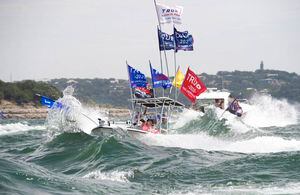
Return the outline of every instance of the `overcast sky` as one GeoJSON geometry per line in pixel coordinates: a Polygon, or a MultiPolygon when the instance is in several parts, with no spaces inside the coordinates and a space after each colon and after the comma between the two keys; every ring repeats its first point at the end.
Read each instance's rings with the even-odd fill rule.
{"type": "MultiPolygon", "coordinates": [[[[153,67],[160,68],[156,27],[157,21],[153,0],[11,0],[0,0],[0,80],[9,81],[11,74],[13,80],[33,79],[37,80],[57,78],[127,78],[126,59],[129,64],[150,76],[148,60],[151,60],[153,67]]],[[[183,24],[176,27],[182,31],[187,30],[194,36],[194,52],[179,51],[177,55],[177,63],[185,71],[188,65],[197,73],[204,72],[214,74],[220,70],[232,71],[237,70],[253,71],[259,68],[260,61],[264,60],[265,68],[284,70],[300,74],[300,0],[176,0],[156,0],[167,5],[180,5],[184,7],[182,19],[183,24]]],[[[173,52],[167,52],[171,73],[173,72],[173,52]]],[[[162,27],[165,32],[172,33],[172,25],[168,24],[162,27]]]]}

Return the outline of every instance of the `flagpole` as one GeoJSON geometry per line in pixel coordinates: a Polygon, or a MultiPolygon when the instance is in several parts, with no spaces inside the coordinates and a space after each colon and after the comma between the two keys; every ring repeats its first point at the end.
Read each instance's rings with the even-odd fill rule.
{"type": "MultiPolygon", "coordinates": [[[[161,71],[162,75],[163,73],[163,68],[162,57],[160,49],[160,44],[159,46],[159,51],[160,59],[161,71]]],[[[163,93],[162,95],[164,98],[164,88],[162,92],[163,93]]],[[[160,34],[158,33],[158,39],[160,39],[160,34]]],[[[159,29],[159,28],[157,25],[157,32],[159,29]]]]}
{"type": "MultiPolygon", "coordinates": [[[[176,59],[176,52],[174,49],[174,70],[178,69],[177,68],[176,59]]],[[[176,87],[175,89],[175,100],[177,100],[177,91],[178,91],[176,87]]],[[[177,81],[176,78],[177,80],[176,75],[176,71],[175,73],[175,83],[177,83],[177,81]]]]}
{"type": "MultiPolygon", "coordinates": [[[[174,34],[173,32],[174,36],[174,47],[175,45],[174,52],[174,70],[176,71],[177,70],[178,72],[177,68],[176,52],[177,51],[176,47],[175,38],[176,34],[175,36],[175,26],[173,22],[173,28],[174,34]]],[[[177,88],[175,88],[175,102],[177,99],[177,88]]],[[[177,83],[176,80],[176,74],[177,72],[175,72],[175,83],[177,83]]]]}
{"type": "MultiPolygon", "coordinates": [[[[149,61],[150,71],[151,75],[152,85],[153,93],[153,97],[156,98],[155,90],[154,85],[153,75],[152,72],[153,68],[152,67],[150,59],[149,61]]],[[[157,107],[155,102],[155,121],[157,117],[157,107]]]]}
{"type": "Polygon", "coordinates": [[[150,59],[149,61],[150,70],[151,76],[152,85],[153,95],[154,99],[156,96],[154,85],[152,71],[152,67],[150,59]]]}
{"type": "MultiPolygon", "coordinates": [[[[179,65],[176,71],[174,80],[175,82],[175,90],[177,88],[176,83],[177,85],[177,79],[176,81],[177,77],[176,79],[177,73],[179,70],[180,66],[179,65]]],[[[173,87],[174,87],[173,84],[172,85],[169,92],[171,94],[173,87]]]]}
{"type": "MultiPolygon", "coordinates": [[[[168,64],[166,52],[165,47],[165,45],[163,41],[164,53],[166,66],[167,72],[168,77],[170,77],[169,73],[168,64]]],[[[158,13],[156,0],[154,0],[154,3],[157,16],[159,27],[160,30],[162,30],[161,23],[159,19],[159,14],[158,13]]]]}
{"type": "Polygon", "coordinates": [[[132,107],[131,118],[131,122],[132,124],[133,117],[133,113],[132,113],[134,110],[134,104],[132,100],[133,98],[133,91],[131,86],[130,75],[128,68],[128,64],[126,59],[126,63],[127,67],[125,68],[127,68],[128,76],[129,80],[128,78],[130,91],[131,97],[131,103],[132,107]]]}

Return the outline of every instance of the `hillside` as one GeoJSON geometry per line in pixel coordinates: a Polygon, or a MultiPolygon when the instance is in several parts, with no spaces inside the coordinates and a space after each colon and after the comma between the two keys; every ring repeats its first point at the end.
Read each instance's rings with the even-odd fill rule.
{"type": "Polygon", "coordinates": [[[249,98],[252,94],[256,92],[270,94],[274,97],[279,98],[285,98],[291,101],[300,101],[300,76],[295,73],[289,73],[285,71],[271,70],[256,70],[255,72],[245,71],[236,71],[232,72],[222,71],[218,72],[217,75],[211,75],[203,74],[202,77],[204,81],[208,87],[216,87],[220,89],[223,88],[227,89],[240,98],[249,98]]]}
{"type": "Polygon", "coordinates": [[[63,91],[67,86],[71,85],[75,87],[74,96],[84,103],[95,103],[108,106],[123,107],[127,107],[127,102],[129,98],[129,89],[127,80],[107,79],[69,79],[64,78],[60,79],[54,79],[49,81],[49,84],[54,86],[60,90],[63,91]]]}
{"type": "Polygon", "coordinates": [[[45,118],[47,115],[47,108],[40,105],[39,101],[36,97],[35,94],[39,93],[51,97],[55,99],[61,96],[61,92],[56,88],[44,82],[38,82],[30,80],[23,81],[10,83],[11,82],[4,82],[0,80],[0,118],[32,118],[30,119],[45,118]]]}
{"type": "Polygon", "coordinates": [[[28,103],[38,102],[36,100],[35,94],[42,94],[50,97],[55,99],[61,96],[61,92],[58,89],[51,85],[47,83],[39,81],[40,82],[29,80],[28,80],[17,82],[4,82],[0,80],[0,104],[2,99],[3,100],[4,100],[16,103],[16,104],[20,105],[28,103]]]}
{"type": "MultiPolygon", "coordinates": [[[[291,101],[300,101],[300,76],[295,73],[289,73],[284,71],[272,70],[256,70],[255,72],[247,71],[235,71],[231,72],[225,71],[220,71],[215,75],[211,75],[204,73],[199,75],[206,85],[211,88],[227,89],[239,98],[247,98],[251,97],[253,93],[266,93],[278,98],[285,98],[291,101]]],[[[103,105],[121,107],[128,107],[129,103],[130,93],[129,85],[127,80],[117,79],[110,78],[110,79],[64,79],[54,79],[49,81],[50,84],[62,90],[69,85],[75,86],[75,96],[84,102],[92,102],[103,105]]],[[[179,99],[188,105],[188,100],[182,95],[180,95],[179,99]]],[[[160,94],[161,90],[156,93],[160,94]]]]}
{"type": "MultiPolygon", "coordinates": [[[[110,78],[111,79],[69,79],[63,78],[61,79],[53,79],[47,82],[39,82],[28,80],[13,83],[0,81],[0,104],[2,99],[3,100],[16,103],[18,105],[26,104],[30,103],[34,105],[38,105],[34,95],[37,93],[56,99],[62,96],[61,91],[71,84],[75,87],[75,92],[74,96],[84,103],[93,104],[99,104],[106,107],[115,107],[128,108],[130,104],[128,100],[130,97],[130,92],[129,85],[127,80],[110,78]]],[[[251,97],[253,93],[265,93],[270,94],[274,97],[279,98],[285,98],[292,102],[300,102],[300,76],[295,73],[289,73],[284,71],[272,70],[257,70],[253,72],[249,71],[235,71],[231,72],[225,71],[220,71],[215,75],[211,75],[204,73],[199,75],[208,88],[226,89],[232,92],[235,97],[242,98],[247,98],[251,97]]],[[[190,103],[183,95],[179,95],[179,100],[186,104],[190,103]]],[[[156,94],[160,95],[162,93],[162,89],[156,90],[156,94]]],[[[168,89],[165,93],[169,91],[168,89]]]]}

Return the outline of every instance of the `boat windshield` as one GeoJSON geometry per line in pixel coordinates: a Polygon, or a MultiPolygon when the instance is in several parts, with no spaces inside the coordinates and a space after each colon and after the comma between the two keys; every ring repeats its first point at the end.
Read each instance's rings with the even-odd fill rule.
{"type": "Polygon", "coordinates": [[[222,109],[224,109],[224,99],[220,99],[222,98],[218,99],[198,99],[195,104],[194,103],[193,109],[198,110],[204,112],[207,107],[211,105],[213,105],[222,109]]]}

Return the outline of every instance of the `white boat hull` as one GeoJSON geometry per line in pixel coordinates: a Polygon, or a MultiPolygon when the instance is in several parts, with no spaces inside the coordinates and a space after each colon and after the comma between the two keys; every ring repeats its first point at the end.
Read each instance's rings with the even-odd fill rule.
{"type": "Polygon", "coordinates": [[[94,135],[99,135],[103,136],[112,135],[119,135],[124,136],[128,135],[132,137],[136,137],[144,135],[150,133],[142,130],[127,127],[125,128],[120,127],[104,126],[99,126],[95,128],[90,132],[94,135]]]}

